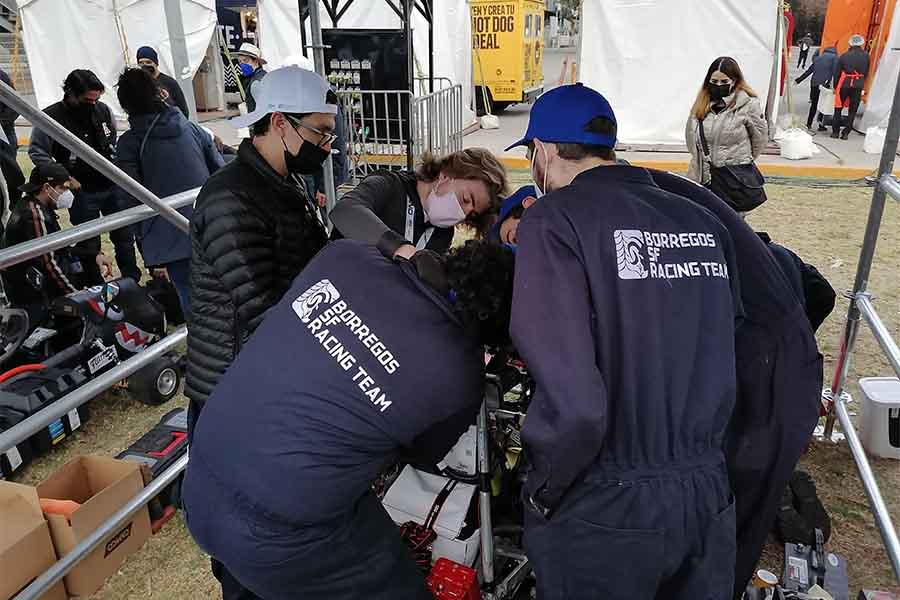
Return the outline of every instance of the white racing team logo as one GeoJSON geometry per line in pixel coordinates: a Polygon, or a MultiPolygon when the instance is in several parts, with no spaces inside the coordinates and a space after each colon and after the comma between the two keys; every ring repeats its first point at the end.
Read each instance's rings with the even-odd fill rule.
{"type": "Polygon", "coordinates": [[[619,278],[624,280],[647,279],[648,273],[643,254],[644,242],[643,233],[638,230],[615,230],[614,237],[616,247],[618,272],[619,278]]]}
{"type": "Polygon", "coordinates": [[[340,298],[340,293],[332,283],[327,279],[323,279],[311,287],[300,296],[292,303],[292,307],[303,323],[309,323],[313,314],[321,304],[331,304],[340,298]]]}

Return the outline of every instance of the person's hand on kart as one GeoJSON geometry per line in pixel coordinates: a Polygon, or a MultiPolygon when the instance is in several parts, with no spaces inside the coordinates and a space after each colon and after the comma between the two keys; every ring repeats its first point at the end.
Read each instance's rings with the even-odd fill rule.
{"type": "Polygon", "coordinates": [[[150,271],[152,279],[161,279],[168,282],[171,282],[168,272],[166,268],[154,268],[150,271]]]}
{"type": "Polygon", "coordinates": [[[96,264],[100,267],[101,275],[104,279],[112,278],[113,274],[113,262],[111,258],[106,255],[101,251],[96,257],[96,264]]]}

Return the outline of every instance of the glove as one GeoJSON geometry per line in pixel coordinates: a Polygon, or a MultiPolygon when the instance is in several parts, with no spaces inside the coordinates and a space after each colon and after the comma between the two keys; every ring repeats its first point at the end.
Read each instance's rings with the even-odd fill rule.
{"type": "Polygon", "coordinates": [[[425,282],[441,295],[445,297],[449,295],[450,288],[444,264],[443,258],[436,252],[429,250],[419,250],[408,260],[415,268],[420,279],[425,282]]]}

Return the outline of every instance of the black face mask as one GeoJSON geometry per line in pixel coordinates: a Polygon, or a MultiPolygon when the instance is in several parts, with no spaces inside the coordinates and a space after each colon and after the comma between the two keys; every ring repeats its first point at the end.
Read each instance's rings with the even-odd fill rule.
{"type": "Polygon", "coordinates": [[[317,173],[329,155],[328,151],[305,140],[302,143],[300,148],[296,154],[290,154],[283,137],[282,141],[285,148],[284,153],[284,157],[287,170],[290,174],[307,175],[311,175],[317,173]]]}
{"type": "Polygon", "coordinates": [[[149,65],[145,64],[140,66],[140,68],[152,75],[155,76],[156,72],[156,67],[153,65],[149,65]]]}
{"type": "Polygon", "coordinates": [[[714,101],[721,100],[730,95],[732,90],[731,84],[708,84],[708,91],[711,97],[714,101]]]}

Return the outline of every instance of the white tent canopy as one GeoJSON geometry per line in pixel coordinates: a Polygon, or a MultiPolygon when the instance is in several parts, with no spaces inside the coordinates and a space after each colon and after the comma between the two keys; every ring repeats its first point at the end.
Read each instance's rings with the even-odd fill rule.
{"type": "Polygon", "coordinates": [[[687,118],[708,67],[717,56],[731,56],[738,61],[748,82],[758,94],[761,104],[765,106],[775,61],[778,8],[778,0],[723,0],[712,2],[708,0],[627,0],[612,2],[585,0],[583,4],[579,75],[581,81],[603,93],[613,106],[618,120],[620,141],[626,144],[683,145],[687,118]]]}
{"type": "MultiPolygon", "coordinates": [[[[467,0],[433,0],[434,28],[434,77],[446,77],[463,87],[463,123],[469,123],[475,118],[470,109],[472,93],[471,44],[471,24],[467,0]]],[[[257,0],[259,44],[264,58],[274,67],[281,66],[285,59],[302,53],[297,0],[257,0]]],[[[382,0],[355,0],[340,19],[338,27],[343,29],[366,28],[400,29],[403,25],[399,16],[382,0]]],[[[418,77],[428,77],[428,23],[418,10],[414,10],[412,23],[415,64],[413,73],[418,77]]],[[[319,10],[322,29],[332,28],[332,23],[321,1],[319,10]]],[[[306,20],[306,40],[310,44],[309,20],[306,20]]]]}
{"type": "Polygon", "coordinates": [[[866,101],[865,111],[862,122],[863,132],[867,127],[878,126],[886,128],[892,106],[893,98],[900,72],[900,2],[895,7],[890,32],[866,101]]]}
{"type": "Polygon", "coordinates": [[[126,64],[136,65],[136,50],[145,45],[156,48],[160,61],[160,70],[175,77],[191,80],[202,62],[217,24],[215,0],[181,0],[181,10],[189,57],[189,68],[186,73],[175,74],[163,0],[18,0],[25,44],[38,106],[43,108],[61,99],[63,79],[74,69],[88,69],[94,72],[106,86],[106,92],[102,99],[120,119],[123,115],[113,88],[126,64]]]}

